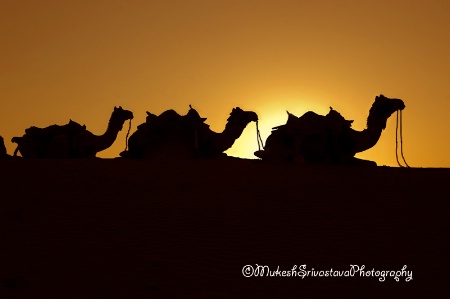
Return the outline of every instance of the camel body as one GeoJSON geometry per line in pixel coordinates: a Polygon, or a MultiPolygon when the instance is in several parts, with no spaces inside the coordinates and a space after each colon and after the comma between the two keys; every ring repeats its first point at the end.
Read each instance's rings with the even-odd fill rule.
{"type": "Polygon", "coordinates": [[[95,157],[96,153],[108,148],[112,145],[116,138],[118,133],[122,128],[125,121],[133,119],[133,114],[129,111],[115,107],[108,125],[106,132],[102,135],[95,135],[86,129],[86,125],[81,125],[71,120],[65,125],[52,125],[45,128],[31,127],[25,130],[25,134],[21,137],[13,137],[11,141],[18,144],[14,155],[15,157],[19,151],[23,158],[82,158],[95,157]]]}
{"type": "Polygon", "coordinates": [[[354,157],[356,153],[364,151],[374,146],[378,141],[382,132],[385,128],[387,119],[397,110],[402,110],[406,107],[401,99],[392,99],[381,95],[376,97],[375,101],[370,110],[366,129],[362,131],[357,131],[351,128],[352,120],[346,120],[336,111],[331,108],[330,112],[325,116],[319,115],[310,111],[299,117],[289,114],[287,124],[273,128],[271,135],[267,138],[264,150],[256,151],[255,155],[263,160],[270,161],[294,161],[314,164],[319,163],[376,165],[375,162],[358,159],[354,157]]]}
{"type": "Polygon", "coordinates": [[[206,118],[201,118],[197,111],[191,107],[188,113],[182,116],[173,110],[168,110],[157,116],[148,112],[146,122],[138,126],[138,130],[129,137],[128,144],[128,150],[121,153],[121,157],[134,158],[161,158],[165,157],[169,158],[180,159],[198,157],[215,157],[225,155],[223,152],[230,148],[238,137],[239,137],[249,122],[258,120],[256,113],[252,112],[244,111],[238,107],[233,109],[228,120],[225,130],[221,133],[213,132],[205,122],[206,118]]]}

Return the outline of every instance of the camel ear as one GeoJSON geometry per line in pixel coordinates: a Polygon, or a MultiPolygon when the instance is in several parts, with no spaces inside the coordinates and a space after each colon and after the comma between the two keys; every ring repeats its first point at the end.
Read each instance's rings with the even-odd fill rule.
{"type": "Polygon", "coordinates": [[[149,115],[151,114],[147,111],[146,110],[147,115],[149,115]]]}
{"type": "Polygon", "coordinates": [[[123,110],[124,109],[120,106],[119,105],[119,109],[123,110]]]}
{"type": "Polygon", "coordinates": [[[114,108],[114,111],[118,110],[117,109],[116,105],[114,108]]]}

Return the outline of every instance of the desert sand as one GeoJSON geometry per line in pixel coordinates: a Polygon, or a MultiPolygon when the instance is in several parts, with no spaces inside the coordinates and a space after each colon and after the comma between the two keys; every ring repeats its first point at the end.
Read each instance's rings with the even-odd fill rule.
{"type": "Polygon", "coordinates": [[[302,166],[289,164],[268,164],[258,160],[231,159],[166,161],[111,159],[53,160],[0,159],[0,298],[302,298],[391,298],[410,295],[433,298],[448,296],[448,256],[449,248],[447,199],[450,169],[410,169],[383,167],[302,166]],[[306,265],[306,270],[349,270],[351,265],[365,265],[366,269],[399,271],[405,264],[412,273],[412,280],[408,282],[402,276],[397,283],[392,276],[382,282],[376,277],[243,277],[243,266],[269,265],[270,270],[290,270],[295,266],[306,265]]]}

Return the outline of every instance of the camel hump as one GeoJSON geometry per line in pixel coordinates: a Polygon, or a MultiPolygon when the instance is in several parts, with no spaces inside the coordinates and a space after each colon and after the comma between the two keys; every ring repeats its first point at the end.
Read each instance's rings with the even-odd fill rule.
{"type": "Polygon", "coordinates": [[[167,110],[163,112],[158,116],[160,117],[176,117],[180,116],[175,110],[171,109],[170,109],[168,110],[167,110]]]}
{"type": "Polygon", "coordinates": [[[165,111],[158,116],[158,122],[163,123],[167,122],[168,123],[169,123],[182,120],[181,119],[181,117],[175,110],[171,109],[165,111]]]}
{"type": "Polygon", "coordinates": [[[305,113],[302,116],[295,119],[289,124],[289,126],[296,130],[300,130],[305,132],[306,133],[311,130],[314,131],[318,129],[324,128],[326,125],[325,116],[323,116],[311,111],[309,111],[305,113]]]}
{"type": "Polygon", "coordinates": [[[178,126],[197,127],[203,124],[206,118],[202,118],[196,110],[191,107],[187,114],[183,116],[179,115],[176,111],[172,110],[167,110],[157,117],[152,114],[147,112],[147,116],[146,123],[149,124],[154,124],[158,127],[169,127],[178,126]]]}

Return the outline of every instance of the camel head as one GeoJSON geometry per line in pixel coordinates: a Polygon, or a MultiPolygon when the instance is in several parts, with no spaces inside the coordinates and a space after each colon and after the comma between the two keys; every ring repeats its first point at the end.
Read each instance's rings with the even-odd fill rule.
{"type": "Polygon", "coordinates": [[[257,122],[258,121],[258,117],[256,113],[251,111],[245,111],[238,107],[235,108],[234,107],[231,113],[230,112],[230,117],[226,120],[230,123],[234,122],[233,123],[245,125],[245,126],[249,123],[253,121],[257,122]]]}
{"type": "Polygon", "coordinates": [[[383,95],[380,95],[375,98],[375,101],[372,106],[369,112],[368,125],[372,121],[381,121],[383,124],[383,130],[386,125],[386,121],[395,111],[400,110],[404,110],[405,106],[404,102],[400,99],[392,98],[388,98],[383,95]]]}
{"type": "Polygon", "coordinates": [[[114,107],[113,115],[115,119],[119,119],[124,121],[133,119],[133,114],[131,111],[125,110],[120,106],[117,108],[118,107],[114,107]]]}
{"type": "Polygon", "coordinates": [[[392,98],[388,98],[381,94],[375,98],[375,102],[374,105],[381,106],[388,110],[392,109],[393,110],[391,114],[397,110],[402,110],[406,107],[405,106],[404,102],[400,99],[392,98]]]}
{"type": "Polygon", "coordinates": [[[121,130],[123,125],[126,120],[132,120],[133,118],[133,114],[131,111],[125,110],[120,106],[118,107],[119,108],[115,107],[110,120],[110,124],[114,124],[119,128],[119,132],[121,130]]]}

